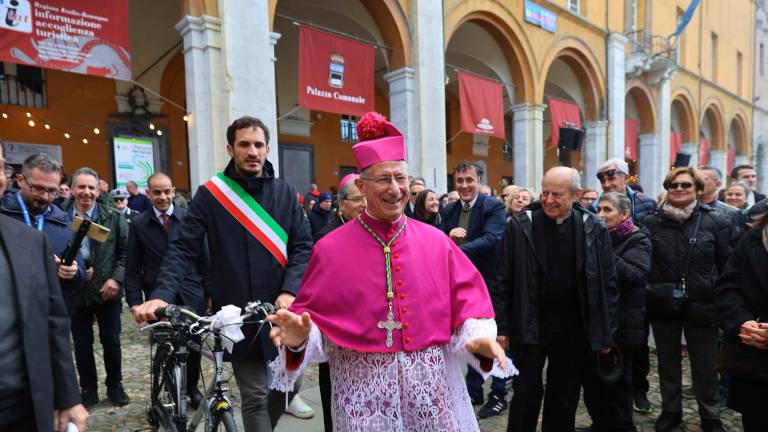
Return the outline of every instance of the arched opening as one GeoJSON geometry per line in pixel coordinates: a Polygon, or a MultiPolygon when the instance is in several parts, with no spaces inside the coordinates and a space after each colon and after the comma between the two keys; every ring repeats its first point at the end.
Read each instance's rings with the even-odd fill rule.
{"type": "Polygon", "coordinates": [[[730,124],[727,136],[727,171],[730,172],[734,166],[739,164],[748,163],[749,159],[749,147],[747,143],[746,126],[742,116],[737,114],[732,120],[730,124]]]}
{"type": "Polygon", "coordinates": [[[514,57],[514,53],[500,29],[487,20],[480,18],[463,22],[452,34],[445,51],[446,73],[446,115],[447,161],[449,176],[449,190],[454,186],[450,182],[450,173],[455,165],[464,159],[476,160],[487,165],[485,183],[497,192],[505,185],[512,182],[513,174],[513,125],[511,109],[516,99],[520,99],[521,77],[514,70],[515,66],[519,67],[519,63],[514,57]],[[485,135],[461,132],[461,109],[459,97],[458,71],[468,71],[482,77],[502,82],[503,95],[505,139],[485,135]]]}
{"type": "Polygon", "coordinates": [[[634,184],[640,181],[639,176],[639,148],[641,137],[642,136],[656,132],[656,116],[652,94],[649,88],[640,82],[631,83],[625,99],[625,159],[629,167],[629,181],[634,184]]]}
{"type": "Polygon", "coordinates": [[[709,165],[712,163],[711,158],[711,150],[724,150],[723,135],[723,128],[722,117],[718,108],[715,104],[710,104],[705,111],[701,121],[700,132],[700,137],[698,159],[699,166],[709,165]]]}
{"type": "Polygon", "coordinates": [[[295,185],[300,192],[306,191],[311,183],[316,183],[321,190],[333,190],[341,177],[356,170],[351,148],[357,141],[355,126],[357,120],[355,116],[307,110],[298,106],[299,35],[300,20],[367,41],[375,42],[378,46],[375,50],[375,109],[385,115],[390,116],[388,84],[384,78],[385,73],[404,67],[410,56],[410,49],[407,23],[400,7],[394,1],[373,2],[354,0],[331,0],[320,2],[308,0],[279,0],[276,5],[273,23],[274,31],[281,35],[275,49],[278,120],[281,168],[281,176],[295,185]]]}
{"type": "Polygon", "coordinates": [[[671,118],[670,151],[670,165],[674,163],[677,152],[687,153],[692,150],[684,145],[686,143],[694,143],[694,149],[698,147],[698,137],[696,121],[690,98],[684,93],[680,93],[673,98],[670,112],[671,118]]]}

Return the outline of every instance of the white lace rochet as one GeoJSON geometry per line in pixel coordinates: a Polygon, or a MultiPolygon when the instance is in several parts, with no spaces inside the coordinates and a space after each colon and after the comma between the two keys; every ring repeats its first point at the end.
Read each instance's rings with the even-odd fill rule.
{"type": "Polygon", "coordinates": [[[313,325],[307,342],[305,355],[299,368],[294,371],[286,371],[284,349],[279,350],[280,354],[270,365],[273,373],[272,388],[282,391],[292,390],[295,381],[310,363],[329,361],[332,386],[332,409],[335,431],[383,432],[388,431],[479,431],[461,368],[461,362],[467,363],[486,378],[490,375],[505,378],[518,374],[511,360],[507,358],[507,369],[503,371],[495,360],[492,372],[483,372],[476,357],[465,349],[465,343],[478,338],[496,338],[496,325],[493,319],[468,319],[453,336],[449,345],[430,347],[424,350],[392,353],[364,353],[338,347],[323,337],[318,329],[313,325]]]}

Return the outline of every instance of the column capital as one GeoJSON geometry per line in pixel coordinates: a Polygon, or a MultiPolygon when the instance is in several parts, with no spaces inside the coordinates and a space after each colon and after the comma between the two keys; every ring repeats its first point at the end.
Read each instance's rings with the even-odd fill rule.
{"type": "Polygon", "coordinates": [[[525,102],[516,105],[512,105],[511,109],[513,113],[516,113],[526,111],[536,111],[543,112],[547,107],[547,105],[534,103],[525,102]]]}
{"type": "Polygon", "coordinates": [[[281,37],[281,34],[276,32],[269,32],[269,40],[271,45],[275,46],[281,37]]]}
{"type": "Polygon", "coordinates": [[[608,34],[607,38],[609,46],[615,47],[619,47],[624,50],[624,47],[628,41],[628,38],[623,33],[617,32],[612,32],[608,34]]]}
{"type": "Polygon", "coordinates": [[[589,129],[594,128],[605,128],[610,123],[606,120],[596,120],[598,121],[593,121],[585,122],[584,124],[585,128],[589,129]]]}
{"type": "Polygon", "coordinates": [[[203,15],[205,16],[197,17],[188,15],[183,17],[175,26],[176,30],[180,33],[184,42],[184,52],[194,48],[203,49],[210,47],[220,49],[221,45],[220,35],[221,33],[221,19],[214,17],[203,15]]]}
{"type": "Polygon", "coordinates": [[[388,83],[391,84],[400,80],[409,78],[414,80],[416,72],[414,68],[406,66],[396,70],[391,71],[383,75],[384,80],[388,83]]]}

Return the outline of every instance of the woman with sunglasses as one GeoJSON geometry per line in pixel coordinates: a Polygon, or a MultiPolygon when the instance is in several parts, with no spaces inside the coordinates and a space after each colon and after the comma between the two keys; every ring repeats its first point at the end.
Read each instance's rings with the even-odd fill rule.
{"type": "Polygon", "coordinates": [[[722,431],[718,395],[718,377],[714,367],[718,346],[718,320],[715,310],[715,281],[722,272],[730,252],[730,226],[708,206],[699,203],[698,196],[703,190],[704,184],[695,167],[674,168],[666,177],[664,184],[667,195],[660,208],[644,219],[644,225],[651,233],[653,253],[646,295],[646,308],[656,342],[662,404],[662,412],[656,423],[656,430],[660,432],[676,430],[683,420],[681,393],[682,389],[681,338],[684,331],[691,363],[693,387],[698,405],[703,432],[722,431]]]}

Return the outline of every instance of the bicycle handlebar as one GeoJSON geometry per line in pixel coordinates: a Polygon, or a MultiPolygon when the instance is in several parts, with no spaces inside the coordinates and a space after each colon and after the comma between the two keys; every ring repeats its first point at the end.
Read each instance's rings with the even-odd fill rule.
{"type": "MultiPolygon", "coordinates": [[[[163,318],[174,319],[178,319],[183,315],[193,321],[200,324],[210,324],[213,320],[215,316],[208,316],[202,317],[187,308],[176,305],[169,305],[157,309],[154,313],[158,320],[163,318]]],[[[258,301],[250,302],[244,307],[245,313],[240,316],[241,321],[260,313],[267,316],[275,313],[277,309],[272,303],[258,301]]],[[[140,331],[146,330],[160,326],[173,326],[167,322],[158,322],[142,327],[140,331]]]]}

